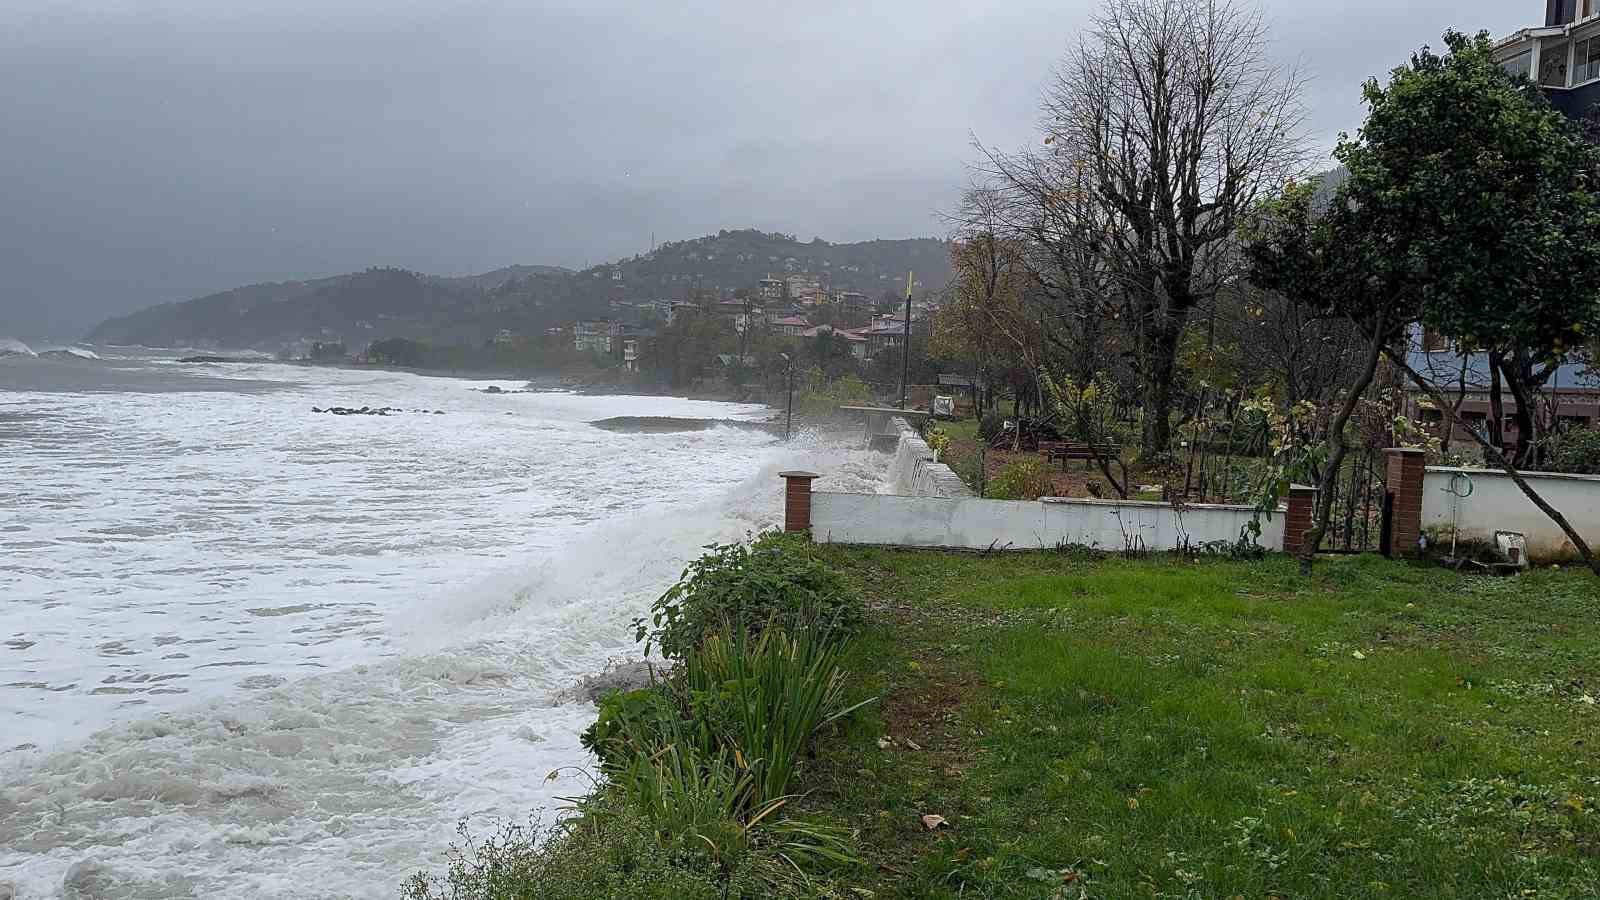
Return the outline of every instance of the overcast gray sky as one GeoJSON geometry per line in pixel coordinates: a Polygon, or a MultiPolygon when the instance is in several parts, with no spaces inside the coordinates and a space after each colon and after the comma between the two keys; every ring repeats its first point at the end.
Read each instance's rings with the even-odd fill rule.
{"type": "MultiPolygon", "coordinates": [[[[757,227],[838,241],[940,234],[937,210],[949,208],[972,154],[968,135],[1002,147],[1030,141],[1039,87],[1097,1],[778,0],[385,0],[0,0],[0,333],[75,335],[104,315],[256,281],[327,275],[383,263],[443,274],[483,271],[515,262],[579,266],[645,250],[651,241],[693,237],[725,227],[757,227]]],[[[1266,0],[1276,53],[1309,71],[1311,127],[1322,145],[1359,124],[1358,86],[1452,26],[1501,34],[1543,20],[1541,0],[1266,0]]]]}

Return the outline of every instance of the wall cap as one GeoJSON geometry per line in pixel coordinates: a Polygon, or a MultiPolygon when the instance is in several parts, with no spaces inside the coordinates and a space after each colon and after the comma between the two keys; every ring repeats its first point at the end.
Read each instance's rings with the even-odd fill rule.
{"type": "Polygon", "coordinates": [[[793,478],[798,479],[815,479],[821,477],[819,474],[807,471],[799,470],[791,470],[778,473],[780,477],[787,479],[793,478]]]}
{"type": "MultiPolygon", "coordinates": [[[[1509,480],[1510,476],[1501,469],[1429,466],[1425,468],[1425,473],[1456,474],[1465,474],[1473,477],[1504,478],[1509,480]]],[[[1546,479],[1579,481],[1589,483],[1600,483],[1600,475],[1537,471],[1522,471],[1518,473],[1524,478],[1530,480],[1546,479]]]]}
{"type": "Polygon", "coordinates": [[[1320,489],[1312,485],[1298,484],[1289,484],[1289,493],[1318,493],[1320,489]]]}
{"type": "Polygon", "coordinates": [[[1397,447],[1384,448],[1384,454],[1405,455],[1420,455],[1425,454],[1425,450],[1421,448],[1397,447]]]}

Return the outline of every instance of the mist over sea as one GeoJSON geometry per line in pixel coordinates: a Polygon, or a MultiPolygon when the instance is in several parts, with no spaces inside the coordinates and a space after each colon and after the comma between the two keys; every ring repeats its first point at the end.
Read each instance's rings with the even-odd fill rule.
{"type": "Polygon", "coordinates": [[[805,435],[788,444],[749,428],[627,435],[587,424],[619,415],[751,420],[768,415],[762,407],[661,398],[482,392],[494,382],[276,364],[179,364],[174,354],[101,351],[102,359],[0,357],[0,884],[26,896],[393,897],[406,873],[439,864],[461,818],[481,833],[586,790],[582,777],[547,773],[587,762],[576,737],[593,719],[593,706],[565,698],[574,682],[631,650],[627,626],[708,542],[737,539],[781,521],[779,470],[806,465],[842,489],[878,490],[885,463],[849,443],[805,435]],[[311,411],[332,406],[400,408],[388,416],[337,416],[311,411]]]}

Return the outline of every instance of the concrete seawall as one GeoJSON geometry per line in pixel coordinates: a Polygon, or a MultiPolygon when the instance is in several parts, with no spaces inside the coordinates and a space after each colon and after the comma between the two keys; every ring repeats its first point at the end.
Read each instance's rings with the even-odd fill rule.
{"type": "Polygon", "coordinates": [[[905,419],[896,417],[889,421],[888,426],[898,438],[889,472],[892,493],[899,496],[952,498],[972,496],[972,492],[956,473],[943,463],[936,461],[934,452],[915,429],[905,419]]]}

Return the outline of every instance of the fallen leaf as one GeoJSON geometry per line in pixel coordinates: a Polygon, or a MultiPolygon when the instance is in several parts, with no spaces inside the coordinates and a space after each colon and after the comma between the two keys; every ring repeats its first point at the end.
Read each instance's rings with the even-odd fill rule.
{"type": "Polygon", "coordinates": [[[888,749],[893,746],[893,739],[886,737],[881,737],[877,739],[877,744],[880,749],[888,749]]]}
{"type": "Polygon", "coordinates": [[[1139,800],[1135,797],[1129,797],[1127,800],[1127,806],[1129,810],[1137,810],[1139,807],[1139,800]]]}
{"type": "Polygon", "coordinates": [[[931,831],[948,824],[946,819],[942,816],[934,814],[926,814],[921,817],[921,821],[927,830],[931,831]]]}
{"type": "Polygon", "coordinates": [[[909,739],[904,742],[908,748],[914,751],[919,751],[923,748],[915,742],[909,739]]]}
{"type": "Polygon", "coordinates": [[[1364,660],[1366,657],[1361,651],[1357,650],[1352,652],[1352,657],[1358,660],[1364,660]]]}

